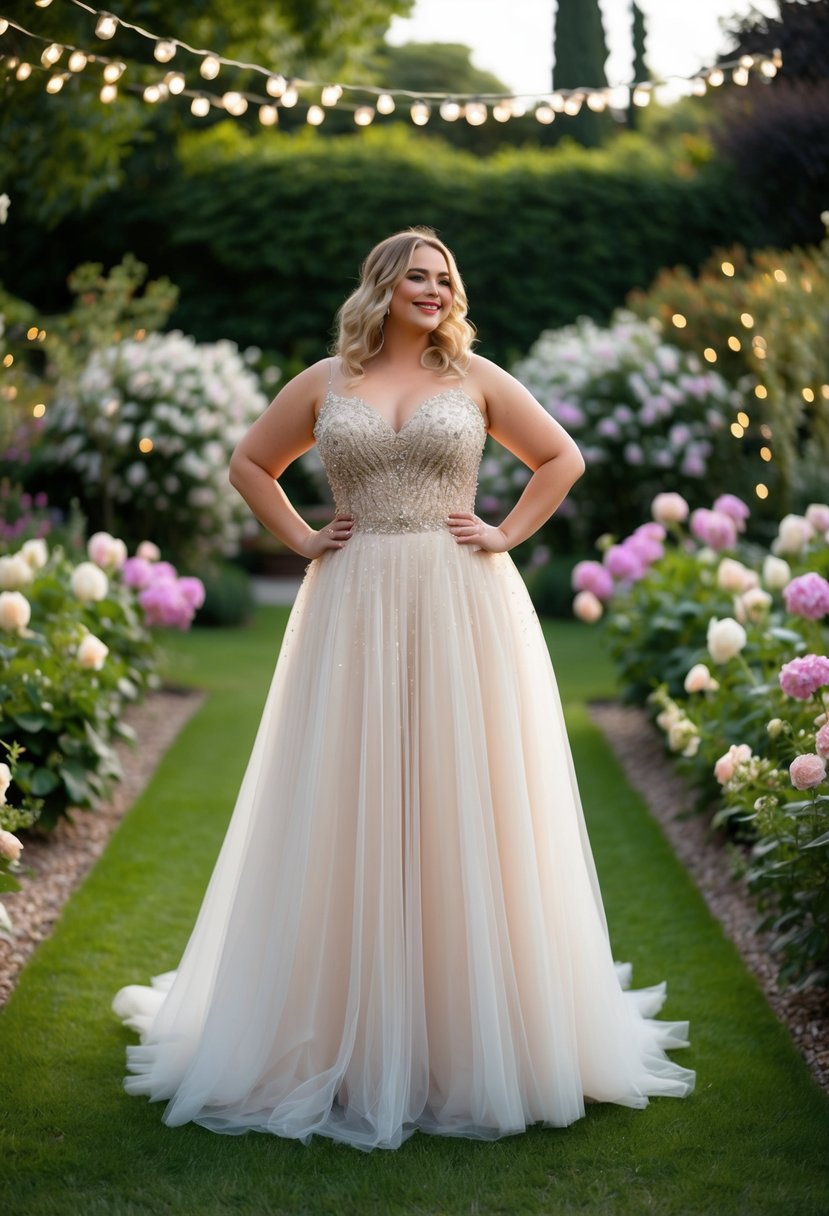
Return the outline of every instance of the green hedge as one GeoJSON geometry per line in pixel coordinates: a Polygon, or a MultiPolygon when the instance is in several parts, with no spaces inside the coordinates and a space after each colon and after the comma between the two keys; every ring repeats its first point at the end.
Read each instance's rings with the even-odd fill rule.
{"type": "Polygon", "coordinates": [[[21,235],[13,279],[24,277],[38,303],[53,305],[66,250],[73,266],[83,255],[110,262],[131,249],[156,273],[168,274],[181,290],[181,301],[171,323],[203,340],[226,337],[306,362],[322,354],[335,311],[355,279],[361,259],[376,240],[401,226],[433,224],[455,250],[469,289],[472,318],[480,329],[480,352],[504,362],[523,353],[542,329],[563,325],[582,313],[603,321],[633,287],[647,287],[659,268],[680,262],[696,268],[715,246],[737,240],[750,245],[762,236],[736,181],[715,164],[694,165],[638,136],[621,136],[604,149],[589,152],[566,144],[554,150],[509,149],[481,159],[409,130],[371,130],[358,137],[282,136],[252,138],[226,124],[187,139],[174,160],[168,150],[142,151],[130,184],[51,236],[49,260],[42,257],[42,235],[30,225],[21,235]]]}

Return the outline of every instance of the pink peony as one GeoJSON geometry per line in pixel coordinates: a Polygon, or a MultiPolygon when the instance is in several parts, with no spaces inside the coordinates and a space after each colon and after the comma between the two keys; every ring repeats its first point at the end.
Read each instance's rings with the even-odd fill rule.
{"type": "Polygon", "coordinates": [[[807,753],[797,756],[792,762],[789,769],[790,780],[793,786],[800,791],[811,789],[821,784],[826,777],[826,760],[818,754],[807,753]]]}
{"type": "Polygon", "coordinates": [[[810,504],[806,511],[805,517],[808,522],[817,533],[824,533],[829,531],[829,505],[820,503],[810,504]]]}
{"type": "Polygon", "coordinates": [[[600,563],[596,561],[583,561],[576,564],[571,574],[571,585],[575,591],[589,591],[600,600],[606,600],[612,595],[614,586],[612,574],[600,563]]]}
{"type": "Polygon", "coordinates": [[[650,540],[661,543],[665,540],[666,534],[666,529],[662,524],[655,522],[647,522],[638,526],[634,531],[633,536],[645,536],[650,540]]]}
{"type": "Polygon", "coordinates": [[[641,578],[645,571],[645,566],[639,555],[624,543],[611,546],[604,555],[604,564],[614,577],[624,581],[635,581],[641,578]]]}
{"type": "Polygon", "coordinates": [[[807,700],[816,693],[819,688],[829,684],[829,657],[810,654],[790,660],[781,669],[779,675],[779,683],[785,694],[799,700],[807,700]]]}
{"type": "Polygon", "coordinates": [[[195,611],[202,607],[205,601],[205,590],[203,582],[199,578],[192,576],[185,576],[178,579],[178,590],[185,600],[191,607],[195,611]]]}
{"type": "Polygon", "coordinates": [[[140,556],[127,558],[121,570],[121,576],[124,583],[129,587],[140,590],[149,585],[153,577],[153,568],[150,561],[140,556]]]}
{"type": "Polygon", "coordinates": [[[647,566],[660,559],[664,554],[664,546],[658,541],[653,539],[642,533],[637,531],[627,538],[623,543],[625,547],[633,551],[641,560],[643,564],[647,566]]]}
{"type": "Polygon", "coordinates": [[[160,558],[160,551],[157,545],[149,540],[144,540],[138,546],[136,552],[136,556],[150,562],[157,562],[160,558]]]}
{"type": "Polygon", "coordinates": [[[824,723],[820,728],[816,737],[816,750],[817,754],[824,758],[829,758],[829,723],[824,723]]]}
{"type": "Polygon", "coordinates": [[[733,776],[739,764],[749,761],[752,756],[751,747],[747,744],[731,745],[728,752],[718,759],[714,768],[714,777],[720,785],[726,784],[733,776]]]}
{"type": "Polygon", "coordinates": [[[171,627],[186,630],[192,622],[196,609],[203,603],[204,589],[199,579],[179,580],[175,578],[164,578],[160,581],[153,583],[140,592],[138,599],[145,615],[146,623],[151,626],[171,627]]]}
{"type": "Polygon", "coordinates": [[[750,509],[744,501],[732,494],[721,494],[713,504],[714,511],[728,515],[733,521],[740,532],[744,531],[746,521],[750,514],[750,509]]]}
{"type": "Polygon", "coordinates": [[[782,591],[787,611],[810,620],[818,620],[829,613],[829,582],[817,573],[809,572],[791,580],[782,591]]]}
{"type": "Polygon", "coordinates": [[[159,561],[151,564],[151,578],[153,585],[165,581],[175,581],[177,578],[177,572],[175,568],[171,563],[164,561],[159,561]]]}
{"type": "Polygon", "coordinates": [[[701,508],[694,511],[691,516],[690,528],[694,536],[715,551],[732,548],[737,544],[737,526],[731,516],[719,511],[701,508]]]}
{"type": "Polygon", "coordinates": [[[575,597],[573,603],[573,613],[580,620],[587,623],[594,623],[600,619],[603,614],[602,602],[589,590],[581,590],[575,597]]]}
{"type": "Polygon", "coordinates": [[[674,492],[658,493],[651,503],[651,513],[655,521],[664,525],[672,523],[682,523],[688,518],[689,508],[687,501],[679,494],[674,492]]]}

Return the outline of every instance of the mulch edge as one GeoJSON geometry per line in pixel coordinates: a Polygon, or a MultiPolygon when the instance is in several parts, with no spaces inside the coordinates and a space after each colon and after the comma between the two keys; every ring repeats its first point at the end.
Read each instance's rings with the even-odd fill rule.
{"type": "Polygon", "coordinates": [[[773,1011],[790,1032],[795,1045],[819,1085],[829,1093],[829,1004],[826,992],[816,989],[800,992],[778,990],[777,969],[770,947],[770,936],[757,930],[760,914],[744,880],[735,878],[727,850],[720,844],[703,814],[695,813],[692,793],[667,756],[662,737],[643,709],[610,702],[592,702],[587,710],[618,760],[629,783],[643,799],[679,858],[694,880],[711,911],[757,981],[773,1011]]]}

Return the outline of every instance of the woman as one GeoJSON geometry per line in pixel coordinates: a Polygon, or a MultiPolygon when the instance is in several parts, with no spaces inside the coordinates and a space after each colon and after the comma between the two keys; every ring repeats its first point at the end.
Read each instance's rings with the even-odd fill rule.
{"type": "Polygon", "coordinates": [[[690,1093],[694,1074],[668,1060],[664,1049],[686,1045],[687,1024],[654,1022],[665,987],[625,993],[612,956],[554,678],[538,621],[507,550],[533,534],[561,502],[584,468],[576,445],[518,381],[473,353],[464,289],[451,254],[430,229],[409,229],[378,244],[365,261],[359,286],[341,308],[335,357],[314,364],[286,385],[236,448],[230,478],[265,527],[311,561],[294,607],[236,809],[179,970],[120,991],[113,1007],[143,1038],[128,1051],[127,1091],[170,1100],[163,1118],[233,1133],[256,1129],[307,1141],[315,1132],[365,1149],[397,1146],[415,1130],[483,1139],[518,1132],[534,1121],[562,1127],[583,1115],[585,1098],[645,1107],[649,1095],[690,1093]],[[477,468],[487,432],[533,470],[522,496],[498,527],[474,514],[477,468]],[[295,512],[276,480],[315,440],[335,497],[336,518],[317,532],[295,512]]]}

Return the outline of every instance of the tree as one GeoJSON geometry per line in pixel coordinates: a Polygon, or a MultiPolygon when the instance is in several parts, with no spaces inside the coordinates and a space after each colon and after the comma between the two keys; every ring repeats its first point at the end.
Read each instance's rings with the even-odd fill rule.
{"type": "MultiPolygon", "coordinates": [[[[601,13],[598,0],[558,0],[554,31],[554,63],[552,85],[554,89],[570,89],[578,86],[603,87],[608,85],[604,67],[608,53],[601,13]]],[[[567,134],[586,146],[599,145],[607,128],[607,118],[584,107],[577,117],[568,118],[567,134]]]]}
{"type": "MultiPolygon", "coordinates": [[[[632,26],[633,60],[633,71],[632,78],[633,82],[642,82],[650,79],[650,72],[646,62],[646,26],[644,14],[636,1],[632,0],[631,6],[632,26]]],[[[628,110],[628,125],[630,129],[635,129],[638,125],[639,111],[630,99],[628,110]]]]}

